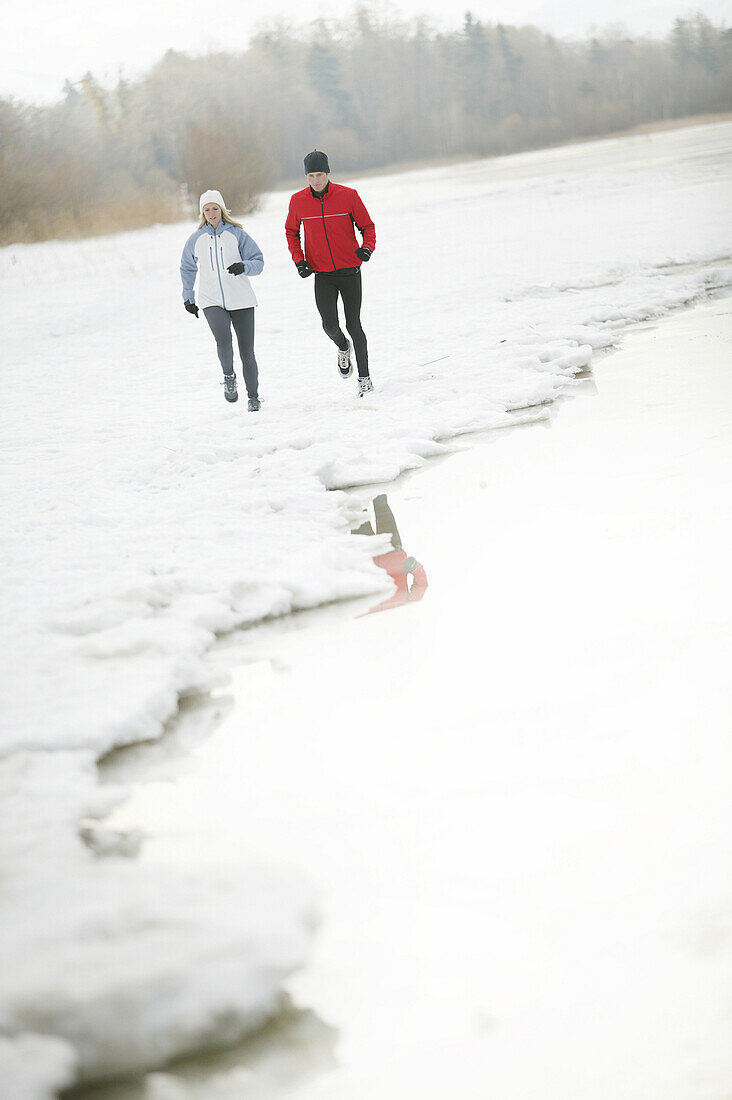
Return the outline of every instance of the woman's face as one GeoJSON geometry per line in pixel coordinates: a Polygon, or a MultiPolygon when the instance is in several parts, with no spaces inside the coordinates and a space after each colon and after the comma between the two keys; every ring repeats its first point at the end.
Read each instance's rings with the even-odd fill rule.
{"type": "Polygon", "coordinates": [[[216,228],[221,220],[222,214],[221,207],[214,203],[208,203],[203,208],[203,214],[207,222],[214,228],[216,228]]]}

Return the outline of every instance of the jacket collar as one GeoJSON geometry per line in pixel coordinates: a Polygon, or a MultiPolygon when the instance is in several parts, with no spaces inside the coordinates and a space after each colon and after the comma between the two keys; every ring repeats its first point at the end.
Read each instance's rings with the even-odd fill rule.
{"type": "Polygon", "coordinates": [[[323,199],[328,192],[330,188],[330,180],[328,180],[325,189],[320,193],[315,192],[310,186],[309,189],[312,196],[317,199],[323,199]]]}

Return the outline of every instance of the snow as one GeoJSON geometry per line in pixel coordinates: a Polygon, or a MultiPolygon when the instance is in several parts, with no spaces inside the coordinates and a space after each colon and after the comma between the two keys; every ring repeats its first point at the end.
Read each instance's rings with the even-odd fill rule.
{"type": "Polygon", "coordinates": [[[73,1083],[76,1075],[76,1058],[73,1048],[67,1043],[57,1038],[26,1033],[21,1033],[12,1038],[0,1037],[0,1065],[2,1072],[2,1085],[8,1097],[22,1097],[26,1100],[52,1100],[57,1090],[73,1083]]]}
{"type": "MultiPolygon", "coordinates": [[[[151,869],[116,852],[102,859],[80,839],[79,818],[100,818],[121,798],[120,789],[99,786],[92,758],[86,753],[63,750],[56,752],[16,753],[4,760],[1,823],[4,840],[4,935],[0,953],[0,970],[3,974],[0,1027],[12,1034],[19,1030],[64,1037],[85,1076],[99,1077],[141,1068],[224,1038],[232,1041],[259,1025],[278,1008],[280,983],[304,958],[316,920],[307,889],[291,872],[281,875],[263,868],[243,866],[233,875],[208,868],[204,890],[200,875],[163,867],[151,869]]],[[[48,1053],[58,1062],[56,1048],[48,1053]]]]}
{"type": "Polygon", "coordinates": [[[287,195],[273,193],[244,225],[265,253],[265,272],[256,282],[261,414],[224,403],[211,332],[182,310],[177,269],[187,223],[84,241],[15,246],[0,250],[0,298],[3,320],[3,473],[7,517],[3,531],[5,684],[0,782],[4,796],[5,928],[0,1022],[16,1064],[18,1037],[31,1031],[44,1046],[16,1097],[43,1095],[38,1066],[47,1061],[49,1083],[72,1071],[58,1042],[68,1043],[86,1078],[155,1064],[210,1041],[224,1014],[239,1035],[274,1012],[282,979],[306,959],[314,921],[310,891],[290,872],[251,867],[244,851],[240,873],[210,871],[204,887],[179,867],[149,871],[124,855],[126,839],[95,835],[93,827],[125,793],[97,784],[95,760],[116,746],[159,737],[186,698],[210,686],[203,657],[221,632],[295,610],[385,590],[383,576],[372,563],[373,546],[348,534],[355,505],[343,489],[393,478],[446,451],[458,435],[542,418],[566,381],[590,363],[593,350],[616,346],[627,324],[664,315],[732,282],[728,173],[732,125],[720,124],[356,181],[377,226],[377,253],[364,270],[364,319],[376,391],[361,401],[336,375],[335,352],[318,326],[310,283],[294,273],[283,239],[287,195]]]}

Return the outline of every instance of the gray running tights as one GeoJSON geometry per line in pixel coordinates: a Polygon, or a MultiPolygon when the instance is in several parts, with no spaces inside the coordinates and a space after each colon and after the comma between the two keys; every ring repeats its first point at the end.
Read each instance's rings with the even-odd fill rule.
{"type": "Polygon", "coordinates": [[[237,337],[247,394],[250,398],[258,396],[258,368],[254,352],[254,307],[234,310],[229,310],[216,306],[210,306],[202,309],[216,341],[218,355],[224,374],[233,374],[233,348],[231,330],[232,323],[237,337]]]}

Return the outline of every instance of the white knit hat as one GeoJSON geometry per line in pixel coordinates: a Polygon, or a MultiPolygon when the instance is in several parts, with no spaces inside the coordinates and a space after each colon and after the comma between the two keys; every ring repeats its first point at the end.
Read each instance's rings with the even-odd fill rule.
{"type": "Polygon", "coordinates": [[[218,190],[206,190],[200,197],[200,211],[203,215],[203,209],[206,204],[210,203],[214,203],[220,206],[223,211],[227,210],[223,197],[218,190]]]}

